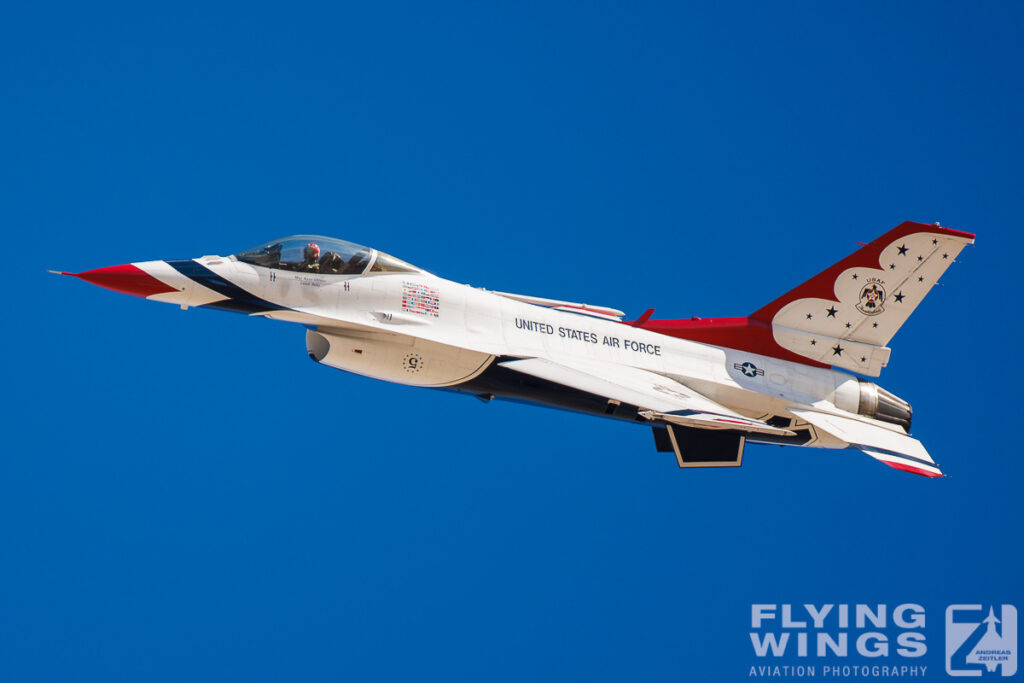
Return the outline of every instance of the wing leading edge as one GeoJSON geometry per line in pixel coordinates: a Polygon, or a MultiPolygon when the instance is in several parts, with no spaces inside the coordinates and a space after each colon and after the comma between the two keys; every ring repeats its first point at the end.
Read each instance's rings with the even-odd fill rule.
{"type": "Polygon", "coordinates": [[[504,292],[492,291],[493,294],[532,305],[541,306],[567,312],[580,314],[620,322],[625,315],[623,311],[609,307],[525,295],[504,292]]]}

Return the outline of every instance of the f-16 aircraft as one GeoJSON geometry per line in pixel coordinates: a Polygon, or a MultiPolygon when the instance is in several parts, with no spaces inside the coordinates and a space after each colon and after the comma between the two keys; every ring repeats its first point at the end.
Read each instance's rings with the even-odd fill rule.
{"type": "Polygon", "coordinates": [[[375,249],[328,237],[301,235],[274,240],[231,256],[206,256],[192,260],[146,261],[65,274],[112,290],[181,306],[215,308],[305,325],[309,357],[327,366],[391,382],[465,392],[486,401],[497,398],[545,405],[649,426],[658,452],[673,452],[680,467],[739,467],[746,442],[861,451],[896,469],[930,477],[943,475],[923,445],[909,435],[912,411],[908,402],[860,376],[877,377],[891,358],[887,344],[974,235],[934,225],[906,221],[814,277],[744,317],[670,320],[652,320],[653,308],[631,322],[615,308],[475,288],[439,277],[375,249]]]}

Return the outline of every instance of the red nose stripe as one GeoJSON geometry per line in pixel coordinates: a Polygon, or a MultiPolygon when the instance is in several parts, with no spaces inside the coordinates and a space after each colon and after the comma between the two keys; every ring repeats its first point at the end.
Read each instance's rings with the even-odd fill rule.
{"type": "Polygon", "coordinates": [[[76,274],[70,274],[93,284],[115,291],[141,297],[146,297],[158,294],[179,291],[164,283],[131,264],[125,264],[91,270],[76,274]]]}

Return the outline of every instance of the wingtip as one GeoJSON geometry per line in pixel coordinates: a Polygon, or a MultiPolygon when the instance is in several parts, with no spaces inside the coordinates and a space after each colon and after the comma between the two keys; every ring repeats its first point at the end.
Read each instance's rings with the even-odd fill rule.
{"type": "Polygon", "coordinates": [[[79,274],[70,272],[47,269],[46,272],[54,274],[69,276],[76,276],[79,274]]]}

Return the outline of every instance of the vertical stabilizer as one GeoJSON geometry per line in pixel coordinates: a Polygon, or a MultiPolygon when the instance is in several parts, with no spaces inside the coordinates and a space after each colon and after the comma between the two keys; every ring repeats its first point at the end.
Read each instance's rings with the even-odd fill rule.
{"type": "Polygon", "coordinates": [[[889,359],[888,343],[966,245],[974,243],[973,234],[927,224],[905,222],[752,314],[751,319],[771,325],[773,338],[780,347],[811,360],[855,371],[870,376],[877,376],[889,359]]]}

